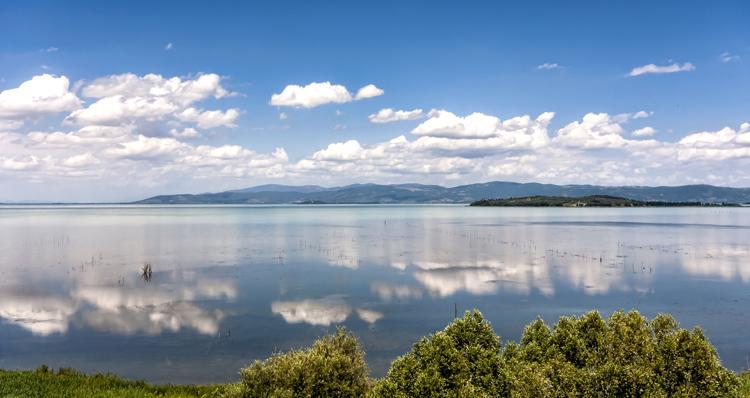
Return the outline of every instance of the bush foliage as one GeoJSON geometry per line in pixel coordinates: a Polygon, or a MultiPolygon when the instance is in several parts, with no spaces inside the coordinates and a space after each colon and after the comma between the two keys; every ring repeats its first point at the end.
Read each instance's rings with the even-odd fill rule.
{"type": "Polygon", "coordinates": [[[363,397],[370,389],[368,375],[369,371],[364,359],[364,353],[357,339],[350,333],[345,332],[343,328],[339,328],[334,335],[327,336],[315,342],[311,348],[282,354],[276,354],[264,361],[256,361],[241,371],[242,388],[238,395],[249,398],[334,397],[363,397]]]}
{"type": "Polygon", "coordinates": [[[373,389],[376,397],[490,397],[503,396],[526,397],[672,397],[716,397],[735,396],[739,394],[738,377],[722,366],[714,349],[700,329],[680,330],[675,320],[667,315],[659,315],[650,322],[636,311],[614,313],[606,320],[597,312],[590,312],[580,317],[562,317],[552,329],[539,318],[527,326],[519,343],[511,343],[501,347],[499,338],[478,311],[473,311],[456,320],[442,331],[422,339],[411,351],[394,362],[386,377],[373,389]]]}

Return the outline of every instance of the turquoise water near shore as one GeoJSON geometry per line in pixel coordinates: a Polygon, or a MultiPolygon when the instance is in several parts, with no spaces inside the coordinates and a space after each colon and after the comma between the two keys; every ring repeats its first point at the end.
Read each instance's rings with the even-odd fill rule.
{"type": "Polygon", "coordinates": [[[524,325],[540,314],[546,319],[598,309],[606,314],[618,308],[637,309],[650,317],[660,312],[671,312],[684,327],[703,326],[726,366],[738,371],[748,366],[750,311],[750,208],[585,209],[473,208],[457,205],[330,206],[0,206],[0,368],[32,368],[43,362],[55,367],[70,366],[86,371],[107,371],[155,382],[207,383],[234,380],[241,365],[279,350],[304,346],[342,324],[361,338],[375,375],[382,375],[391,360],[407,351],[413,342],[449,322],[457,311],[479,307],[504,339],[518,339],[524,325]],[[152,278],[143,278],[140,271],[145,262],[152,265],[152,278]]]}

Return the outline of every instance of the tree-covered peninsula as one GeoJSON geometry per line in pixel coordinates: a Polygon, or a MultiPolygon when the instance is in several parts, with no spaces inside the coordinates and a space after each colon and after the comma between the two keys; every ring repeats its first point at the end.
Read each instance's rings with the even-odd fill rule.
{"type": "Polygon", "coordinates": [[[483,199],[471,203],[470,206],[489,207],[691,207],[714,206],[738,206],[737,204],[729,203],[678,202],[656,201],[642,201],[607,195],[594,195],[578,197],[546,196],[537,195],[532,196],[490,199],[483,199]]]}

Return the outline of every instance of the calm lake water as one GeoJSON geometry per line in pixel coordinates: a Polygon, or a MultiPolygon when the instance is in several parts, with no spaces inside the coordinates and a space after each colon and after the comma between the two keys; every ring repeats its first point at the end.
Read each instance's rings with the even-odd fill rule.
{"type": "Polygon", "coordinates": [[[518,340],[524,325],[540,315],[547,321],[597,308],[607,315],[617,309],[637,309],[650,317],[660,312],[672,312],[684,328],[701,325],[717,348],[725,365],[737,371],[748,366],[750,343],[750,208],[583,209],[473,208],[461,206],[269,206],[155,207],[133,206],[0,207],[0,368],[33,368],[44,362],[54,367],[71,366],[88,372],[107,371],[155,382],[221,382],[237,379],[239,367],[279,350],[305,346],[342,324],[356,333],[363,343],[374,375],[382,376],[391,360],[407,351],[422,336],[444,327],[454,316],[454,305],[459,311],[480,308],[503,339],[518,340]],[[153,265],[152,279],[146,282],[139,273],[145,262],[153,265]]]}

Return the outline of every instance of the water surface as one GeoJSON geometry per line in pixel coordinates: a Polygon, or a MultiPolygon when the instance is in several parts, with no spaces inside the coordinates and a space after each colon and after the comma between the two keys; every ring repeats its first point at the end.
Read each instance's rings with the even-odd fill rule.
{"type": "Polygon", "coordinates": [[[419,337],[444,327],[459,311],[478,307],[504,339],[518,340],[524,325],[540,315],[546,320],[596,309],[607,315],[617,309],[636,309],[649,316],[670,311],[684,327],[702,326],[717,348],[725,365],[736,370],[747,367],[750,343],[750,208],[639,208],[631,209],[473,208],[452,205],[390,206],[32,206],[0,207],[0,368],[33,368],[44,362],[54,367],[71,366],[88,372],[107,371],[155,382],[209,383],[236,380],[239,367],[277,351],[306,345],[341,324],[354,331],[362,341],[375,376],[383,375],[391,360],[407,351],[419,337]],[[139,274],[145,262],[154,270],[149,281],[139,274]]]}

